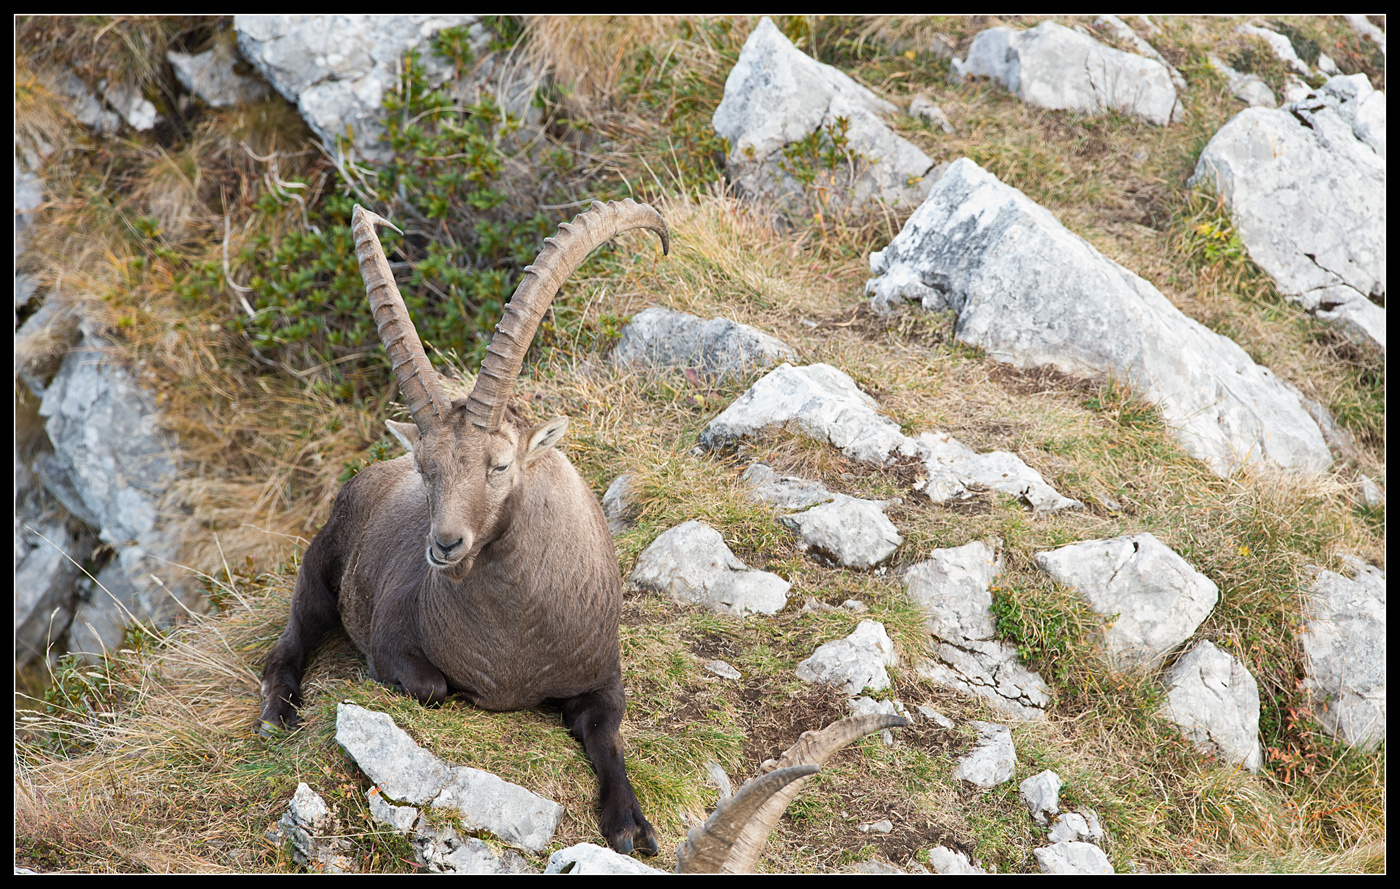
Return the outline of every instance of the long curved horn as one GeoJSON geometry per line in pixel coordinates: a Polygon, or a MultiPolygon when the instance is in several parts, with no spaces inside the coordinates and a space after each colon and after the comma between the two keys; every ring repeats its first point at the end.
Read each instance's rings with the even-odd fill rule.
{"type": "Polygon", "coordinates": [[[534,263],[524,269],[524,277],[505,309],[469,399],[468,412],[477,427],[493,432],[500,427],[508,400],[536,330],[559,288],[593,249],[624,231],[640,228],[651,229],[661,238],[664,253],[669,253],[669,231],[660,214],[650,206],[627,200],[605,204],[595,201],[589,210],[577,216],[572,223],[560,224],[557,236],[545,239],[545,245],[534,263]]]}
{"type": "Polygon", "coordinates": [[[691,828],[684,843],[677,850],[677,873],[708,873],[729,872],[724,867],[728,853],[755,813],[775,794],[791,783],[815,774],[821,768],[813,763],[776,770],[745,783],[736,794],[720,802],[713,813],[702,825],[691,828]]]}
{"type": "Polygon", "coordinates": [[[425,433],[440,417],[445,417],[450,404],[426,355],[401,295],[395,284],[375,228],[382,224],[399,231],[388,221],[356,204],[352,213],[352,228],[357,259],[380,338],[390,360],[401,394],[417,426],[425,433]]]}
{"type": "Polygon", "coordinates": [[[884,729],[909,726],[910,722],[903,717],[886,714],[866,714],[841,720],[818,732],[806,732],[785,752],[768,773],[747,783],[734,798],[723,803],[701,828],[693,829],[678,853],[677,872],[700,872],[751,873],[756,865],[764,843],[782,815],[808,777],[834,753],[859,738],[884,729]],[[755,799],[745,804],[746,819],[739,824],[728,812],[721,820],[721,811],[755,787],[763,787],[763,791],[754,790],[755,799]]]}

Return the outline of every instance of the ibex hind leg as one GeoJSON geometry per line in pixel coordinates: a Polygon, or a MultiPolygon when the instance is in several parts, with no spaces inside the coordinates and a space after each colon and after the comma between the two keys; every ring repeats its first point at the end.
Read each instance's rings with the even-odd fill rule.
{"type": "Polygon", "coordinates": [[[645,818],[626,774],[622,744],[619,731],[625,705],[625,697],[620,687],[589,693],[562,701],[564,723],[572,735],[582,743],[599,780],[599,830],[614,850],[627,855],[635,849],[648,856],[656,854],[658,847],[655,830],[645,818]]]}
{"type": "Polygon", "coordinates": [[[295,585],[288,625],[265,662],[261,685],[264,701],[259,727],[260,734],[269,735],[277,730],[294,727],[298,720],[297,711],[302,703],[302,679],[308,655],[327,632],[339,623],[337,596],[331,585],[336,573],[325,554],[326,548],[319,534],[306,553],[295,585]]]}

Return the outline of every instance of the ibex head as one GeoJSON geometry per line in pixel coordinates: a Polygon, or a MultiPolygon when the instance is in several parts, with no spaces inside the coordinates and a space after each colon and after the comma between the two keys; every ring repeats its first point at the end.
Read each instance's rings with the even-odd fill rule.
{"type": "Polygon", "coordinates": [[[505,420],[508,400],[535,332],[560,286],[592,250],[623,231],[647,227],[661,238],[664,253],[669,251],[669,233],[664,221],[652,207],[631,201],[595,203],[571,223],[560,224],[558,236],[548,238],[506,307],[470,396],[450,402],[429,362],[390,271],[374,227],[389,222],[356,204],[351,218],[357,257],[377,326],[413,423],[387,422],[390,429],[411,451],[426,490],[431,521],[426,543],[426,560],[455,581],[465,577],[481,547],[495,537],[509,498],[532,467],[565,433],[568,421],[562,417],[525,430],[505,420]]]}

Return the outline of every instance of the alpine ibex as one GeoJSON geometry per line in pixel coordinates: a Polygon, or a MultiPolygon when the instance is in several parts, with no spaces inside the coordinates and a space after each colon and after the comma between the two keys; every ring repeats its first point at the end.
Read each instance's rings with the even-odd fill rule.
{"type": "Polygon", "coordinates": [[[356,205],[352,221],[358,261],[381,338],[414,423],[387,423],[412,453],[365,468],[338,493],[330,518],[305,552],[294,590],[289,623],[267,660],[262,678],[262,732],[294,725],[307,654],[338,620],[366,657],[373,678],[433,705],[454,693],[487,710],[518,710],[550,702],[562,707],[564,724],[583,745],[599,779],[599,828],[615,851],[655,854],[658,843],[627,778],[619,729],[624,710],[618,630],[622,585],[613,542],[597,499],[566,458],[553,447],[567,429],[565,417],[529,427],[506,405],[537,327],[562,283],[593,249],[623,231],[642,228],[653,230],[668,253],[668,227],[654,208],[630,200],[594,205],[548,240],[507,306],[469,398],[449,401],[423,350],[373,227],[386,221],[356,205]]]}

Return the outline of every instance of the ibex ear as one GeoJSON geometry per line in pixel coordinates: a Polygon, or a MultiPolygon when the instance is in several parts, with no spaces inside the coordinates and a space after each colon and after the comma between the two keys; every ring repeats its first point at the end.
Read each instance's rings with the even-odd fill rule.
{"type": "Polygon", "coordinates": [[[386,419],[386,425],[390,431],[410,452],[414,451],[419,440],[420,432],[416,424],[412,423],[404,423],[386,419]]]}
{"type": "Polygon", "coordinates": [[[553,447],[563,436],[567,430],[568,421],[567,417],[560,417],[543,424],[531,431],[526,452],[526,461],[533,460],[549,448],[553,447]]]}

